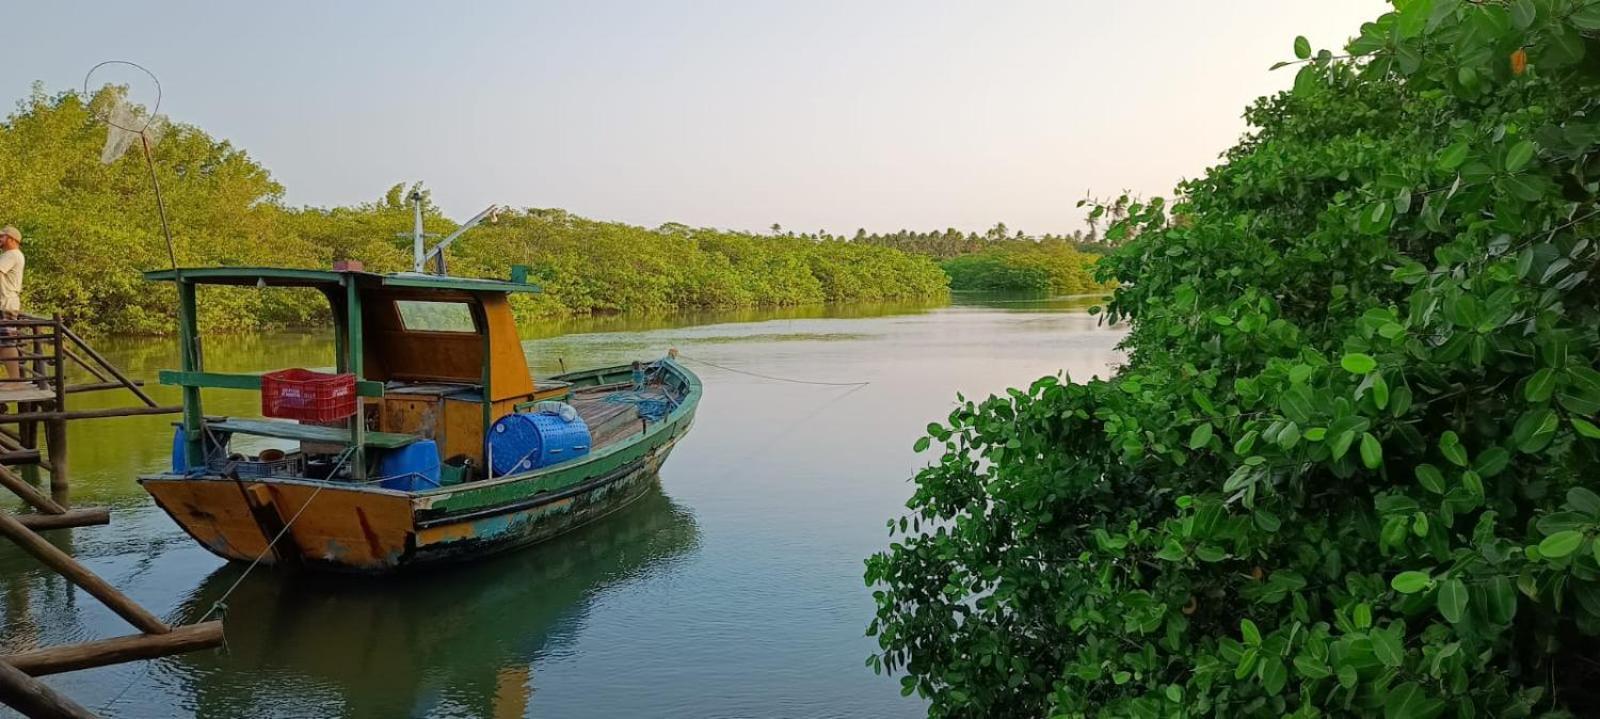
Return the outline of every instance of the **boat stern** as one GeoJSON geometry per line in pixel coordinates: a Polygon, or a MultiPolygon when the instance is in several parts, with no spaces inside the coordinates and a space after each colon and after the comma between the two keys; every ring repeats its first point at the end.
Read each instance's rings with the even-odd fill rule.
{"type": "Polygon", "coordinates": [[[194,539],[216,555],[227,559],[283,565],[311,565],[343,571],[384,572],[399,568],[416,546],[411,500],[403,493],[289,480],[260,480],[156,475],[139,478],[139,482],[165,512],[194,539]]]}

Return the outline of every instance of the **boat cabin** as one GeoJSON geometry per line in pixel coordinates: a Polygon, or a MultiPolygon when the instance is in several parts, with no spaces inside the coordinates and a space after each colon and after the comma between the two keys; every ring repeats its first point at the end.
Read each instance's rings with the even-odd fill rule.
{"type": "Polygon", "coordinates": [[[532,379],[509,304],[509,293],[538,291],[517,267],[510,282],[408,273],[395,274],[273,268],[201,268],[146,273],[147,279],[178,284],[181,370],[161,372],[161,383],[182,387],[184,411],[176,457],[188,467],[203,467],[217,449],[215,435],[245,434],[300,441],[304,455],[346,453],[353,480],[368,477],[370,455],[401,449],[424,438],[436,442],[439,457],[467,480],[484,477],[485,430],[498,419],[543,400],[567,398],[571,389],[566,382],[532,379]],[[328,299],[335,329],[335,373],[355,375],[356,413],[339,422],[301,422],[209,416],[202,410],[201,388],[262,389],[262,375],[207,372],[195,304],[198,285],[306,288],[318,290],[328,299]]]}

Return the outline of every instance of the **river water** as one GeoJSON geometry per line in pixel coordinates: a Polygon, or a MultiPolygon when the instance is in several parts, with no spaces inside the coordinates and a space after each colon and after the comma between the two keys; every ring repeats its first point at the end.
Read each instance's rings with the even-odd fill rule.
{"type": "MultiPolygon", "coordinates": [[[[77,421],[71,434],[74,503],[112,506],[112,525],[47,533],[50,539],[158,615],[177,623],[196,621],[237,582],[226,603],[227,648],[48,677],[48,681],[90,708],[115,717],[917,717],[926,707],[862,665],[875,643],[862,632],[874,612],[861,561],[886,543],[885,520],[897,515],[912,490],[907,480],[928,458],[911,450],[926,424],[949,413],[958,392],[978,398],[1064,370],[1076,379],[1109,372],[1120,332],[1100,325],[1077,300],[1025,301],[958,297],[950,307],[828,308],[577,321],[524,328],[527,353],[536,375],[656,357],[676,346],[706,385],[696,424],[660,471],[660,488],[617,514],[551,542],[463,567],[385,580],[328,579],[261,568],[248,574],[202,550],[153,505],[132,478],[168,464],[172,416],[77,421]],[[871,384],[857,388],[790,383],[719,369],[711,364],[772,377],[871,384]]],[[[0,650],[12,651],[132,633],[114,614],[7,543],[0,543],[0,650]]],[[[206,338],[207,369],[243,371],[332,364],[332,341],[321,333],[206,338]]],[[[121,340],[96,344],[133,376],[148,378],[177,362],[171,341],[121,340]]],[[[258,415],[254,393],[207,390],[207,413],[258,415]]],[[[126,404],[127,397],[74,395],[74,408],[126,404]]],[[[174,389],[150,389],[162,403],[178,403],[174,389]]]]}

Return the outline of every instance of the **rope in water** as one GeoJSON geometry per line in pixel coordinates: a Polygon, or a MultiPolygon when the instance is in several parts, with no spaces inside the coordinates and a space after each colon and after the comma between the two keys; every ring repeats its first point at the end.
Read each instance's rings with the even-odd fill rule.
{"type": "Polygon", "coordinates": [[[858,387],[869,385],[868,381],[852,382],[841,382],[815,381],[781,377],[738,369],[687,356],[680,353],[677,358],[691,362],[708,366],[730,372],[773,381],[800,384],[824,386],[858,387]]]}

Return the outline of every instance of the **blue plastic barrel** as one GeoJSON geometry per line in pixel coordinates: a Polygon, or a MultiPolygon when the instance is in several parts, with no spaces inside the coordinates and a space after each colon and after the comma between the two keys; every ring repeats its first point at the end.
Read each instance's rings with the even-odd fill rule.
{"type": "Polygon", "coordinates": [[[439,487],[441,462],[436,442],[424,439],[403,447],[387,451],[380,460],[379,467],[380,486],[384,488],[412,492],[422,491],[439,487]]]}
{"type": "Polygon", "coordinates": [[[580,416],[568,421],[556,414],[538,413],[520,413],[505,416],[492,425],[486,445],[492,472],[496,476],[528,471],[581,457],[589,454],[591,439],[589,429],[580,416]]]}
{"type": "Polygon", "coordinates": [[[182,425],[178,425],[175,429],[171,454],[171,465],[173,474],[184,474],[188,471],[186,444],[186,431],[182,425]]]}

